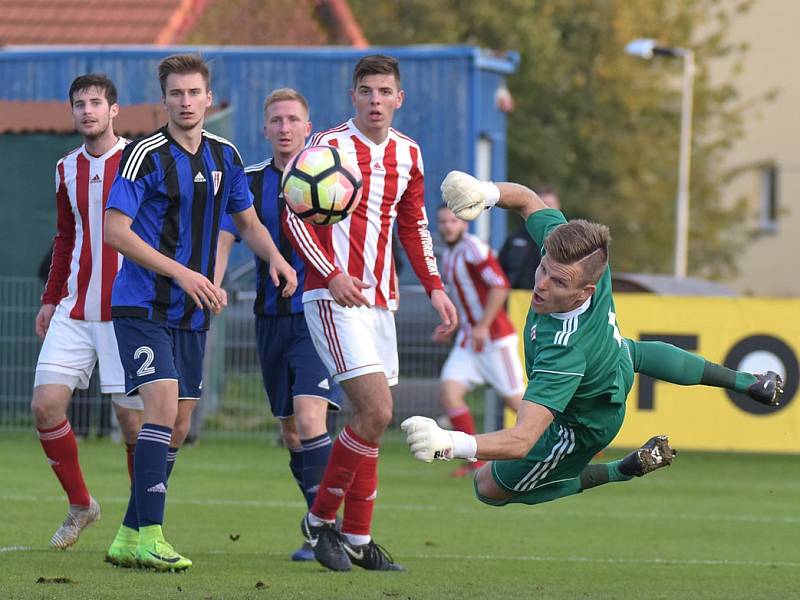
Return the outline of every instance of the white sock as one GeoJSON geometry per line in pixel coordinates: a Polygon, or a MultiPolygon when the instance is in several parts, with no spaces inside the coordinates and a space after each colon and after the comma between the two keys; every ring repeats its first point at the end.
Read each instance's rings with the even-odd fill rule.
{"type": "Polygon", "coordinates": [[[318,527],[327,524],[331,524],[335,523],[335,519],[331,520],[325,520],[320,518],[313,514],[314,513],[308,512],[308,518],[310,525],[314,527],[318,527]]]}
{"type": "Polygon", "coordinates": [[[367,544],[372,540],[370,535],[343,533],[343,534],[351,545],[358,546],[367,544]]]}

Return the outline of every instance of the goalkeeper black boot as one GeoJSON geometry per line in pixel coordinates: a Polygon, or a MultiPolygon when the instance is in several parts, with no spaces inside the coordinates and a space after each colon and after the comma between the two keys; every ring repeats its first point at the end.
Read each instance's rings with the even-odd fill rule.
{"type": "Polygon", "coordinates": [[[781,397],[783,393],[783,382],[781,376],[773,371],[767,371],[766,373],[758,374],[754,374],[756,381],[748,388],[747,393],[750,398],[762,404],[774,407],[780,405],[781,397]]]}
{"type": "Polygon", "coordinates": [[[659,435],[651,438],[640,448],[631,453],[622,460],[619,466],[619,470],[623,475],[640,477],[646,474],[671,464],[677,452],[670,447],[668,437],[664,435],[659,435]]]}

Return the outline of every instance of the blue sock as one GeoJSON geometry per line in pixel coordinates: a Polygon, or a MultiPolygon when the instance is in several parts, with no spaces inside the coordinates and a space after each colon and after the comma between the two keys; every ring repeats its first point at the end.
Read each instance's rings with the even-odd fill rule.
{"type": "MultiPolygon", "coordinates": [[[[134,480],[131,483],[131,492],[127,509],[123,521],[123,525],[132,529],[138,530],[139,526],[136,504],[135,495],[134,480]]],[[[168,450],[166,472],[168,480],[172,472],[179,448],[170,447],[168,450]]]]}
{"type": "Polygon", "coordinates": [[[181,449],[178,447],[169,447],[168,449],[166,470],[166,474],[167,480],[169,480],[176,461],[178,452],[181,449]]]}
{"type": "Polygon", "coordinates": [[[167,467],[167,457],[172,431],[170,427],[147,423],[142,426],[138,436],[135,453],[134,478],[134,491],[139,527],[163,524],[164,510],[166,497],[167,467]]]}
{"type": "Polygon", "coordinates": [[[131,482],[131,488],[129,500],[126,512],[123,519],[123,525],[132,529],[138,530],[139,526],[135,494],[135,470],[134,473],[134,481],[131,482]]]}
{"type": "Polygon", "coordinates": [[[305,494],[303,484],[303,468],[304,460],[302,447],[300,448],[288,448],[290,455],[290,459],[289,466],[294,479],[305,498],[305,494]]]}
{"type": "Polygon", "coordinates": [[[326,433],[307,440],[301,440],[303,451],[303,468],[302,472],[303,492],[309,507],[313,504],[318,489],[322,481],[325,469],[328,463],[332,448],[330,435],[326,433]]]}

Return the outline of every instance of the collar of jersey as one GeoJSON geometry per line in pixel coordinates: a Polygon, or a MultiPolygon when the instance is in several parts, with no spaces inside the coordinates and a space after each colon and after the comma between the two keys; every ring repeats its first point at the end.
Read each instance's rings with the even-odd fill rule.
{"type": "Polygon", "coordinates": [[[351,117],[347,122],[351,132],[358,137],[360,141],[369,146],[369,147],[380,148],[384,147],[388,142],[391,136],[392,135],[387,135],[386,139],[381,143],[377,144],[371,140],[355,125],[354,121],[351,117]]]}
{"type": "Polygon", "coordinates": [[[189,150],[184,147],[171,136],[166,125],[160,130],[166,138],[167,138],[171,145],[175,147],[188,157],[193,158],[197,158],[202,156],[206,140],[206,131],[203,129],[201,136],[201,142],[196,153],[192,154],[189,150]]]}
{"type": "Polygon", "coordinates": [[[118,151],[122,148],[124,148],[128,141],[123,136],[118,136],[118,139],[114,146],[107,151],[101,156],[94,156],[87,151],[85,143],[81,146],[81,150],[84,156],[91,161],[105,161],[109,157],[118,151]]]}
{"type": "Polygon", "coordinates": [[[561,320],[566,320],[578,316],[582,314],[588,310],[590,306],[592,297],[590,296],[582,305],[568,312],[558,313],[550,313],[551,317],[561,320]]]}

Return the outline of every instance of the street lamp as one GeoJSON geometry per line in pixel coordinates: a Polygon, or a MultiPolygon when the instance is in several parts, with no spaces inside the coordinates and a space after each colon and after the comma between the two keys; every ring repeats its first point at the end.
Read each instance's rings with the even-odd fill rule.
{"type": "Polygon", "coordinates": [[[676,202],[676,232],[674,266],[675,278],[685,278],[687,273],[689,221],[689,191],[693,90],[695,66],[693,50],[685,48],[661,46],[655,39],[636,39],[625,47],[626,53],[649,60],[654,56],[678,57],[683,59],[683,71],[680,142],[678,188],[676,202]]]}

